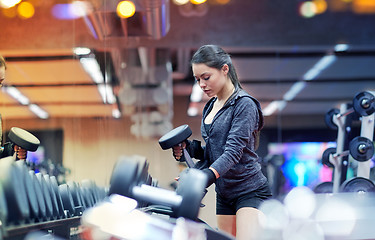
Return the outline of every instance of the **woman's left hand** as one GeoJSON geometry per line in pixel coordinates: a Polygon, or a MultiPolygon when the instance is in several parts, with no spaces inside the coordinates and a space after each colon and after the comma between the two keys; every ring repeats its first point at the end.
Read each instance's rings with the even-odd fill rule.
{"type": "Polygon", "coordinates": [[[14,145],[14,150],[18,159],[26,159],[27,155],[27,150],[24,149],[16,145],[14,145]]]}

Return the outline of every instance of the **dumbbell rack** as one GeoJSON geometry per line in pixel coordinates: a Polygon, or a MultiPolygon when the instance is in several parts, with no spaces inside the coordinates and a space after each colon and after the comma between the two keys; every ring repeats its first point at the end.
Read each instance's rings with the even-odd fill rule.
{"type": "Polygon", "coordinates": [[[80,228],[80,224],[81,216],[74,217],[65,219],[56,220],[45,222],[29,224],[25,224],[23,225],[6,227],[4,230],[4,235],[3,240],[16,240],[20,239],[20,240],[24,239],[27,234],[34,231],[42,231],[49,234],[57,236],[63,239],[80,239],[79,235],[81,232],[80,228]]]}
{"type": "MultiPolygon", "coordinates": [[[[369,139],[373,142],[374,132],[374,127],[375,113],[372,114],[368,116],[362,116],[361,125],[361,131],[360,135],[369,139]]],[[[357,176],[367,178],[371,177],[370,176],[370,160],[363,162],[358,162],[357,176]]]]}
{"type": "MultiPolygon", "coordinates": [[[[322,162],[329,167],[334,167],[334,171],[331,192],[336,193],[340,192],[367,191],[375,192],[375,184],[370,178],[370,167],[371,161],[374,151],[373,141],[374,131],[374,117],[375,113],[374,92],[365,91],[357,94],[353,99],[352,105],[348,104],[341,104],[340,109],[332,109],[328,111],[325,119],[327,126],[333,129],[338,128],[336,149],[328,149],[323,153],[322,162]],[[354,178],[346,179],[349,155],[358,161],[357,176],[354,178]],[[361,120],[361,131],[360,136],[355,137],[349,143],[348,134],[351,128],[351,120],[361,120]],[[354,112],[356,117],[352,118],[354,112]],[[355,118],[359,116],[359,119],[355,118]]],[[[323,191],[323,184],[319,184],[314,190],[317,192],[323,191]],[[319,191],[319,185],[322,187],[319,191]]],[[[329,190],[327,184],[327,192],[329,190]]]]}

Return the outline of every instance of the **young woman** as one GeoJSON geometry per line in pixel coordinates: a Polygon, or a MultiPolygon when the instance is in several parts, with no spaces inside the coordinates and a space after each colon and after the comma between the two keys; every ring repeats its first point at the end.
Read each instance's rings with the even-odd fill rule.
{"type": "MultiPolygon", "coordinates": [[[[2,146],[0,149],[0,158],[1,158],[13,155],[14,152],[16,152],[19,159],[26,159],[27,155],[27,151],[16,145],[10,144],[11,143],[6,143],[3,148],[2,146]]],[[[1,55],[0,58],[0,87],[2,87],[3,82],[5,79],[5,71],[7,67],[4,59],[1,55]]],[[[1,114],[0,117],[0,144],[2,141],[2,131],[1,114]]]]}
{"type": "Polygon", "coordinates": [[[173,153],[177,160],[182,157],[183,148],[186,147],[191,156],[199,160],[195,167],[203,170],[207,175],[209,180],[207,187],[215,182],[216,198],[216,211],[218,227],[239,239],[255,239],[259,229],[258,217],[262,213],[257,209],[263,201],[271,197],[271,192],[266,178],[262,173],[256,150],[258,143],[259,132],[263,126],[263,116],[259,102],[242,89],[230,57],[223,49],[215,45],[204,45],[194,54],[191,61],[194,78],[204,92],[210,99],[204,108],[201,126],[201,133],[206,145],[202,147],[197,140],[173,147],[173,153]]]}

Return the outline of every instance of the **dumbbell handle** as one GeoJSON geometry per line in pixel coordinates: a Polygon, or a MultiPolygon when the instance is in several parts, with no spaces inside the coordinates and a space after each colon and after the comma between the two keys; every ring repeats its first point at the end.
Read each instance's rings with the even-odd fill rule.
{"type": "Polygon", "coordinates": [[[164,205],[168,205],[172,207],[179,207],[181,204],[182,200],[182,196],[178,195],[175,192],[168,190],[151,186],[143,184],[140,186],[134,186],[132,189],[132,196],[137,200],[144,201],[150,203],[164,205]]]}
{"type": "Polygon", "coordinates": [[[189,154],[187,150],[184,148],[183,151],[184,156],[187,164],[189,168],[193,168],[194,167],[194,163],[189,154]]]}

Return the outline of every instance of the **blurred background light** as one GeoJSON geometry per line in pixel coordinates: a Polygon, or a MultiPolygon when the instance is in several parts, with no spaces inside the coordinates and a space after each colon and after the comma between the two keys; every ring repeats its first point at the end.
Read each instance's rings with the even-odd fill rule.
{"type": "Polygon", "coordinates": [[[310,18],[316,15],[317,10],[316,6],[313,2],[309,1],[305,2],[303,2],[300,6],[299,12],[301,16],[306,18],[310,18]]]}
{"type": "Polygon", "coordinates": [[[74,1],[74,2],[67,4],[56,4],[52,7],[51,11],[53,16],[58,19],[76,19],[82,17],[87,16],[92,10],[89,4],[85,2],[79,1],[74,1]]]}
{"type": "Polygon", "coordinates": [[[18,5],[17,9],[18,15],[22,18],[27,19],[33,17],[35,13],[35,9],[33,5],[29,2],[22,2],[18,5]]]}
{"type": "Polygon", "coordinates": [[[20,0],[0,0],[0,7],[5,8],[9,8],[13,7],[22,1],[20,0]]]}
{"type": "Polygon", "coordinates": [[[190,1],[188,0],[173,0],[173,4],[174,3],[177,5],[183,5],[188,3],[190,1]]]}
{"type": "Polygon", "coordinates": [[[191,3],[194,4],[198,5],[206,2],[206,0],[190,0],[191,3]]]}
{"type": "Polygon", "coordinates": [[[316,14],[321,14],[325,12],[326,12],[327,8],[327,4],[326,0],[313,0],[313,4],[315,4],[316,10],[316,14]]]}
{"type": "Polygon", "coordinates": [[[136,8],[133,2],[129,1],[122,1],[118,3],[116,11],[118,16],[122,18],[127,18],[131,17],[135,14],[136,8]]]}

